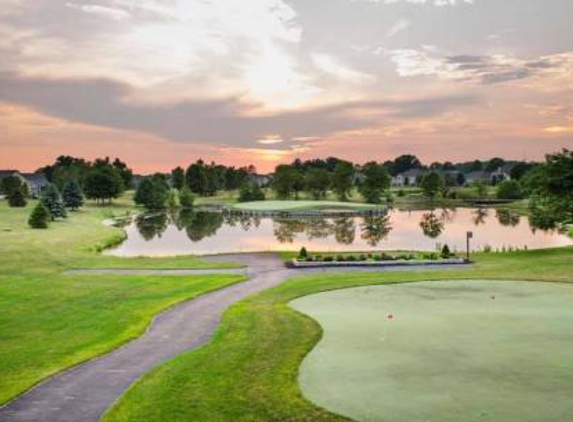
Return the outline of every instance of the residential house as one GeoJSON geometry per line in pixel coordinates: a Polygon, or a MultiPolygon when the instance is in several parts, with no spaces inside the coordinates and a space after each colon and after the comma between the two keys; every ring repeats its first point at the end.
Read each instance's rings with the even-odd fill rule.
{"type": "Polygon", "coordinates": [[[254,183],[261,188],[265,188],[269,187],[272,183],[273,179],[273,175],[271,174],[267,174],[265,175],[253,173],[250,176],[251,182],[254,183]]]}
{"type": "Polygon", "coordinates": [[[493,172],[483,171],[475,171],[465,175],[466,181],[466,186],[470,186],[474,184],[479,180],[480,180],[489,185],[496,185],[505,180],[510,180],[510,167],[503,166],[493,172]]]}
{"type": "Polygon", "coordinates": [[[399,187],[416,186],[421,177],[425,175],[426,171],[419,169],[412,169],[405,172],[401,173],[397,175],[392,178],[392,186],[399,187]]]}
{"type": "Polygon", "coordinates": [[[8,177],[16,177],[20,179],[23,183],[27,185],[30,196],[38,198],[48,186],[49,182],[43,173],[22,173],[16,170],[0,170],[0,182],[4,179],[8,177]]]}

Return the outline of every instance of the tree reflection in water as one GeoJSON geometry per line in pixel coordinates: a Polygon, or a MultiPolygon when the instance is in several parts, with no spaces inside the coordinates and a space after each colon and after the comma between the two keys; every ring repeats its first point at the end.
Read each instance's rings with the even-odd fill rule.
{"type": "Polygon", "coordinates": [[[293,243],[295,238],[299,234],[304,233],[307,227],[307,222],[303,220],[275,219],[274,222],[274,234],[276,239],[281,243],[293,243]]]}
{"type": "Polygon", "coordinates": [[[364,217],[361,226],[361,238],[367,242],[369,246],[375,247],[383,240],[387,238],[392,229],[390,222],[390,218],[389,214],[384,216],[378,216],[364,217]]]}
{"type": "Polygon", "coordinates": [[[511,227],[515,227],[519,225],[521,218],[518,214],[509,210],[503,210],[499,209],[501,210],[496,210],[496,215],[497,219],[502,226],[511,227]]]}
{"type": "Polygon", "coordinates": [[[169,223],[168,215],[165,213],[156,213],[158,214],[142,215],[137,216],[135,221],[138,231],[144,240],[148,241],[152,241],[155,237],[161,237],[167,228],[169,223]]]}
{"type": "Polygon", "coordinates": [[[445,228],[445,224],[442,218],[438,218],[433,210],[432,212],[424,214],[420,222],[420,226],[425,236],[434,239],[440,236],[445,228]]]}
{"type": "Polygon", "coordinates": [[[334,221],[334,231],[335,239],[339,244],[350,245],[354,243],[356,236],[356,227],[354,218],[350,217],[340,218],[334,221]]]}
{"type": "Polygon", "coordinates": [[[484,208],[477,208],[473,213],[473,222],[475,226],[477,226],[484,225],[489,215],[489,210],[484,208]]]}

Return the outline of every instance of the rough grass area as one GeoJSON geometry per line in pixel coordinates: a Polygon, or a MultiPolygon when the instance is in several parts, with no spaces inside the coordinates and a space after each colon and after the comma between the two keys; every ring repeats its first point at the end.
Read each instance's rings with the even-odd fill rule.
{"type": "Polygon", "coordinates": [[[155,314],[179,302],[209,291],[241,281],[243,277],[234,275],[182,277],[100,276],[63,276],[62,271],[74,268],[211,268],[225,265],[205,262],[195,257],[160,259],[139,258],[125,259],[100,255],[96,251],[103,245],[114,242],[123,235],[121,230],[104,226],[101,221],[114,215],[121,215],[133,210],[125,201],[103,208],[88,206],[82,211],[70,214],[69,220],[52,223],[48,230],[30,230],[27,225],[28,214],[34,203],[23,209],[9,209],[5,201],[0,201],[0,404],[4,403],[56,372],[113,349],[142,333],[155,314]]]}
{"type": "Polygon", "coordinates": [[[268,201],[259,201],[236,204],[232,207],[238,210],[251,211],[266,211],[270,212],[283,211],[318,211],[327,209],[330,210],[362,210],[377,209],[376,205],[360,203],[350,202],[324,201],[313,201],[307,200],[293,201],[295,200],[287,201],[270,200],[268,201]]]}
{"type": "Polygon", "coordinates": [[[212,342],[199,350],[181,356],[163,365],[145,377],[131,389],[105,417],[106,422],[128,421],[133,422],[181,422],[185,421],[234,422],[340,422],[349,420],[314,406],[302,396],[297,380],[299,367],[306,354],[311,351],[322,335],[320,326],[312,319],[295,311],[287,305],[293,299],[314,293],[350,287],[431,280],[490,279],[534,280],[573,283],[573,248],[476,256],[478,262],[473,269],[461,271],[395,272],[377,273],[353,273],[321,274],[293,279],[278,287],[241,302],[234,306],[225,314],[221,325],[212,342]]]}
{"type": "Polygon", "coordinates": [[[421,420],[428,422],[522,422],[539,422],[573,420],[573,408],[569,396],[573,382],[573,337],[570,328],[573,324],[573,286],[563,284],[505,281],[439,281],[353,288],[307,296],[291,302],[293,308],[308,315],[319,322],[324,332],[323,340],[305,359],[301,368],[300,383],[305,396],[321,407],[363,421],[407,422],[421,420]]]}

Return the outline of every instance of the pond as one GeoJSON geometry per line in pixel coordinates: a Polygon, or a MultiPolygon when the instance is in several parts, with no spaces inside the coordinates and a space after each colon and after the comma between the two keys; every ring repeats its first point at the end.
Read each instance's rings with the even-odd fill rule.
{"type": "Polygon", "coordinates": [[[453,250],[464,251],[466,247],[466,231],[472,231],[474,236],[471,242],[472,250],[515,248],[546,248],[570,245],[573,241],[563,233],[537,229],[531,226],[528,218],[506,211],[481,208],[477,209],[459,208],[419,211],[390,210],[383,216],[352,216],[333,218],[288,218],[251,216],[201,211],[185,211],[137,217],[125,226],[128,238],[122,244],[106,253],[118,256],[170,256],[194,254],[198,255],[245,252],[272,251],[297,251],[303,246],[314,251],[436,250],[441,245],[448,244],[453,250]]]}

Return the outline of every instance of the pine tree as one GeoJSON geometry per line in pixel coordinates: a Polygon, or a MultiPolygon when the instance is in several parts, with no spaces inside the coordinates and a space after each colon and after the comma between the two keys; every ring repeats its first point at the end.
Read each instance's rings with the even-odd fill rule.
{"type": "Polygon", "coordinates": [[[8,203],[10,207],[26,207],[27,203],[23,186],[13,189],[8,195],[8,203]]]}
{"type": "Polygon", "coordinates": [[[42,198],[41,201],[43,204],[49,211],[51,215],[52,221],[56,220],[58,218],[67,218],[67,213],[63,202],[60,193],[55,185],[51,184],[47,189],[42,198]]]}
{"type": "Polygon", "coordinates": [[[37,229],[46,229],[48,226],[48,220],[50,217],[50,213],[48,209],[44,205],[41,200],[32,211],[28,223],[32,228],[37,229]]]}
{"type": "Polygon", "coordinates": [[[63,189],[62,193],[62,197],[65,207],[71,209],[72,211],[76,211],[84,205],[84,198],[83,194],[79,185],[76,181],[72,179],[66,183],[63,189]]]}

